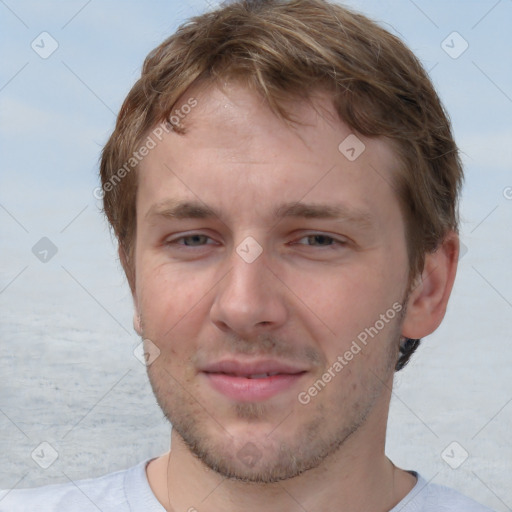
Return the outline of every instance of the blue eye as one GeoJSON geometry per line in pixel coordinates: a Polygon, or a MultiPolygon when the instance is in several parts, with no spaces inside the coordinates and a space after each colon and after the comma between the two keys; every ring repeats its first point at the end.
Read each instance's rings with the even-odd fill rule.
{"type": "MultiPolygon", "coordinates": [[[[336,248],[347,244],[346,241],[334,238],[328,235],[321,233],[313,233],[302,237],[295,242],[294,243],[300,246],[326,248],[336,248]]],[[[193,233],[188,235],[183,236],[166,241],[166,245],[173,246],[180,248],[198,248],[217,243],[213,239],[206,235],[201,233],[193,233]]]]}
{"type": "Polygon", "coordinates": [[[202,234],[192,234],[185,236],[166,242],[169,244],[174,244],[182,246],[191,247],[197,247],[205,245],[208,240],[211,238],[202,234]]]}
{"type": "Polygon", "coordinates": [[[300,239],[299,244],[301,240],[308,240],[308,244],[300,244],[305,245],[322,247],[326,247],[331,246],[336,244],[344,246],[345,242],[335,239],[327,235],[321,234],[311,234],[313,235],[308,235],[300,239]]]}

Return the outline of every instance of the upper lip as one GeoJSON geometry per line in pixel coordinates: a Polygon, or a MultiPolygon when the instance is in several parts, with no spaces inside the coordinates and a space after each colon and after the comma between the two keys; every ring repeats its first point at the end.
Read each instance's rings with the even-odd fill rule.
{"type": "Polygon", "coordinates": [[[238,376],[245,376],[267,374],[298,374],[307,371],[306,368],[288,363],[268,359],[264,360],[243,361],[232,359],[227,359],[208,364],[201,368],[201,371],[208,373],[223,373],[238,376]]]}

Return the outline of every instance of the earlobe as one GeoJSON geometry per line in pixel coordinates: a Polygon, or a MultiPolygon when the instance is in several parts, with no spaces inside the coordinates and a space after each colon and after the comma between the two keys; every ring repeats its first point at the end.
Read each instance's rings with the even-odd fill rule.
{"type": "Polygon", "coordinates": [[[407,338],[420,339],[436,330],[444,317],[456,274],[459,249],[459,242],[458,235],[451,230],[445,237],[440,246],[433,252],[426,255],[424,268],[420,277],[411,288],[407,302],[407,307],[402,329],[402,335],[407,338]]]}

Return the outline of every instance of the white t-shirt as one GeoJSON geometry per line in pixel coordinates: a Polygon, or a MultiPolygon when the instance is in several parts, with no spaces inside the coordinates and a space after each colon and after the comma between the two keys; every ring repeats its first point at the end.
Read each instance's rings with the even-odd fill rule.
{"type": "MultiPolygon", "coordinates": [[[[151,458],[129,469],[109,474],[102,477],[29,489],[16,489],[8,491],[0,491],[0,512],[99,512],[165,512],[165,508],[158,502],[149,485],[145,469],[151,458]]],[[[416,485],[400,503],[389,512],[492,512],[491,510],[462,495],[454,490],[434,484],[430,484],[418,473],[410,471],[417,479],[416,485]]],[[[200,502],[197,506],[200,510],[200,502]]]]}

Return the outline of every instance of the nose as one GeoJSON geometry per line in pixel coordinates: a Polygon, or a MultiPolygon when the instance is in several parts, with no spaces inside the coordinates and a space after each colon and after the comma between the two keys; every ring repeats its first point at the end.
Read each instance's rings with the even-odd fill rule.
{"type": "Polygon", "coordinates": [[[277,329],[286,322],[288,314],[285,299],[286,288],[277,275],[271,268],[269,260],[264,251],[258,258],[251,262],[246,261],[234,250],[230,262],[230,270],[224,278],[219,282],[216,295],[210,311],[211,321],[220,329],[225,332],[234,333],[241,337],[246,338],[277,329]]]}

